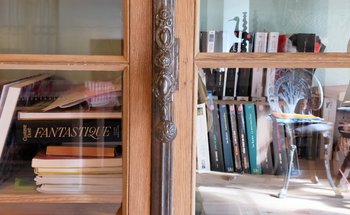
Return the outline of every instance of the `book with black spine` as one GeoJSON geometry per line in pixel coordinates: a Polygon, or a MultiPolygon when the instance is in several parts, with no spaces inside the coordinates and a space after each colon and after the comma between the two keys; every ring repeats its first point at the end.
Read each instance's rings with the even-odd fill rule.
{"type": "Polygon", "coordinates": [[[214,171],[225,172],[224,161],[223,155],[222,142],[220,130],[220,125],[219,116],[218,105],[214,103],[215,104],[208,104],[208,115],[212,120],[212,124],[208,123],[208,132],[209,142],[210,158],[210,162],[211,170],[214,171]]]}
{"type": "Polygon", "coordinates": [[[223,149],[224,161],[225,171],[228,172],[234,172],[234,166],[233,155],[232,144],[230,135],[229,122],[228,113],[226,104],[219,104],[220,122],[220,126],[222,141],[223,149]]]}
{"type": "Polygon", "coordinates": [[[236,108],[237,110],[237,117],[238,131],[240,143],[240,148],[242,163],[243,172],[246,173],[250,173],[249,153],[248,151],[247,140],[246,132],[245,121],[244,111],[243,104],[237,104],[236,108]]]}
{"type": "Polygon", "coordinates": [[[286,147],[286,137],[285,128],[283,124],[281,124],[274,120],[273,123],[273,128],[275,132],[273,132],[273,139],[274,145],[273,143],[274,167],[274,174],[277,175],[283,175],[287,173],[288,169],[288,161],[286,147]]]}
{"type": "Polygon", "coordinates": [[[230,131],[231,136],[233,152],[235,169],[236,172],[240,173],[243,171],[241,157],[240,147],[239,140],[239,136],[238,132],[237,123],[236,106],[233,104],[229,104],[228,108],[229,108],[230,129],[231,133],[230,131]]]}
{"type": "Polygon", "coordinates": [[[75,142],[79,143],[80,142],[86,143],[95,142],[101,143],[110,142],[117,143],[122,141],[122,119],[101,119],[68,119],[46,120],[16,120],[16,141],[21,144],[25,143],[48,144],[55,144],[75,142]]]}

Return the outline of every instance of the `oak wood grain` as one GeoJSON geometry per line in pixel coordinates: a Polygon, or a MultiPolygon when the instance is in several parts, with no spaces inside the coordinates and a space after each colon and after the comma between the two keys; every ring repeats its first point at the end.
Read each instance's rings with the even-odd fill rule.
{"type": "Polygon", "coordinates": [[[194,188],[192,182],[192,170],[193,154],[192,147],[194,107],[193,97],[194,93],[194,66],[193,62],[194,58],[194,44],[195,0],[176,0],[176,21],[175,25],[176,29],[176,35],[179,39],[179,90],[174,93],[174,121],[178,129],[178,134],[173,143],[174,145],[174,158],[173,162],[174,166],[174,182],[173,215],[187,215],[191,214],[192,189],[194,188]]]}
{"type": "Polygon", "coordinates": [[[258,67],[271,68],[343,68],[341,67],[350,68],[350,53],[200,53],[196,55],[195,62],[198,67],[205,68],[229,67],[250,68],[258,67]]]}

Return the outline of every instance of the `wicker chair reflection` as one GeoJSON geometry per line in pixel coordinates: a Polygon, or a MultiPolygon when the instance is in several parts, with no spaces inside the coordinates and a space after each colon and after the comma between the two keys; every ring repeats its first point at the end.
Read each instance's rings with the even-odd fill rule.
{"type": "MultiPolygon", "coordinates": [[[[321,84],[312,70],[306,69],[277,69],[274,77],[271,77],[268,81],[267,90],[268,100],[271,110],[271,116],[272,120],[275,125],[285,125],[283,126],[276,126],[273,132],[282,132],[278,129],[285,127],[287,142],[286,146],[288,155],[286,167],[287,171],[284,178],[283,186],[278,195],[276,195],[280,198],[286,197],[290,180],[296,148],[295,137],[303,135],[308,132],[317,132],[323,135],[324,143],[324,161],[327,178],[330,185],[337,196],[341,196],[341,194],[335,186],[331,173],[329,159],[329,151],[331,144],[331,129],[333,129],[332,123],[327,122],[320,118],[312,115],[312,111],[318,110],[322,107],[323,101],[323,93],[321,84]]],[[[317,183],[318,179],[315,170],[311,180],[315,183],[317,183]]],[[[275,140],[273,144],[277,144],[275,140]]]]}

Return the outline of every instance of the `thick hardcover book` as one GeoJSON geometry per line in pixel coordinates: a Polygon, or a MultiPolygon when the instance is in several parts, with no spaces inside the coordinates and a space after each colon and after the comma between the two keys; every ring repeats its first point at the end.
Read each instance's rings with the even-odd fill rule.
{"type": "Polygon", "coordinates": [[[273,121],[273,130],[274,128],[273,136],[273,140],[274,168],[274,174],[277,175],[284,175],[288,170],[288,163],[286,147],[286,142],[285,129],[283,124],[281,124],[277,123],[279,122],[273,121]]]}
{"type": "Polygon", "coordinates": [[[222,52],[223,46],[222,41],[223,43],[223,32],[221,31],[204,31],[200,32],[200,51],[203,52],[222,52]]]}
{"type": "Polygon", "coordinates": [[[244,104],[244,108],[246,127],[246,131],[247,141],[249,156],[250,168],[251,174],[262,174],[262,170],[261,165],[259,149],[257,143],[257,125],[255,109],[255,104],[251,103],[249,104],[244,104]]]}
{"type": "Polygon", "coordinates": [[[244,111],[243,104],[238,104],[237,107],[237,116],[238,132],[239,136],[240,146],[241,155],[243,172],[246,173],[250,173],[249,153],[248,151],[247,140],[246,132],[245,121],[244,111]]]}
{"type": "Polygon", "coordinates": [[[41,143],[46,144],[48,143],[53,144],[69,142],[97,142],[101,143],[108,142],[122,142],[122,119],[72,119],[70,120],[16,120],[16,139],[18,143],[41,143]]]}
{"type": "Polygon", "coordinates": [[[234,68],[229,68],[228,70],[227,68],[226,83],[225,96],[230,97],[234,97],[235,95],[235,85],[236,69],[234,68]]]}
{"type": "Polygon", "coordinates": [[[234,172],[233,153],[231,142],[230,132],[229,125],[228,111],[227,110],[226,104],[221,104],[219,105],[220,119],[220,126],[223,148],[224,161],[225,171],[228,172],[234,172]]]}
{"type": "Polygon", "coordinates": [[[239,73],[237,87],[236,93],[237,92],[236,96],[239,97],[250,97],[251,93],[251,85],[252,69],[250,68],[239,68],[239,73]]]}
{"type": "Polygon", "coordinates": [[[215,69],[216,71],[216,95],[217,95],[219,99],[223,99],[222,98],[224,95],[224,90],[225,82],[224,84],[225,78],[225,74],[224,70],[219,69],[215,69]]]}
{"type": "Polygon", "coordinates": [[[225,172],[222,145],[222,141],[221,137],[220,128],[219,113],[217,104],[215,104],[211,106],[210,105],[208,113],[210,118],[212,119],[212,123],[208,125],[209,148],[210,152],[210,161],[211,171],[216,171],[225,172]]]}
{"type": "Polygon", "coordinates": [[[258,104],[256,105],[257,123],[257,145],[260,156],[259,156],[263,174],[273,174],[273,167],[272,150],[272,137],[273,129],[272,125],[273,121],[269,118],[270,109],[268,105],[258,104]]]}
{"type": "Polygon", "coordinates": [[[196,138],[197,166],[197,170],[205,170],[210,171],[210,165],[209,148],[208,135],[207,122],[206,111],[206,107],[204,103],[200,104],[197,104],[196,128],[196,138]]]}
{"type": "MultiPolygon", "coordinates": [[[[279,33],[280,32],[269,32],[268,37],[267,48],[267,52],[270,53],[274,53],[278,52],[279,33]]],[[[266,68],[266,74],[264,91],[264,95],[267,96],[268,96],[268,91],[269,87],[273,87],[274,86],[274,82],[276,70],[276,68],[266,68]]]]}
{"type": "MultiPolygon", "coordinates": [[[[68,108],[64,109],[60,109],[55,111],[48,111],[46,112],[35,110],[34,111],[25,109],[19,110],[17,114],[18,120],[51,120],[72,119],[107,119],[107,118],[111,119],[122,118],[122,113],[121,111],[117,111],[111,108],[98,108],[87,110],[75,108],[68,108]]],[[[30,108],[32,107],[27,107],[30,108]]]]}
{"type": "Polygon", "coordinates": [[[278,40],[278,45],[277,52],[287,52],[287,45],[288,35],[286,34],[280,34],[278,40]]]}
{"type": "Polygon", "coordinates": [[[235,171],[240,173],[243,171],[242,166],[240,150],[239,139],[237,124],[236,109],[234,104],[229,104],[229,109],[230,127],[230,131],[233,149],[234,163],[235,167],[235,171]]]}
{"type": "Polygon", "coordinates": [[[32,167],[35,168],[82,168],[89,167],[87,168],[93,167],[97,168],[104,167],[118,167],[122,166],[122,157],[104,158],[93,157],[65,156],[60,156],[48,155],[43,151],[39,151],[32,160],[32,167]]]}
{"type": "Polygon", "coordinates": [[[106,174],[86,175],[88,174],[83,175],[57,174],[44,174],[42,175],[38,175],[33,179],[36,183],[36,185],[49,184],[75,184],[79,186],[80,185],[84,184],[103,185],[112,185],[116,186],[118,184],[122,184],[122,174],[106,174]]]}
{"type": "Polygon", "coordinates": [[[292,41],[292,45],[296,47],[298,53],[299,52],[315,52],[316,35],[311,33],[297,33],[299,34],[295,34],[291,35],[289,39],[292,41]]]}
{"type": "MultiPolygon", "coordinates": [[[[253,68],[252,76],[251,93],[251,97],[254,98],[258,98],[263,97],[264,81],[263,83],[264,77],[264,69],[262,68],[253,68]]],[[[255,33],[254,42],[254,52],[261,53],[262,53],[266,52],[267,48],[267,40],[268,32],[257,32],[255,33]]]]}
{"type": "Polygon", "coordinates": [[[61,146],[47,146],[46,149],[46,154],[48,155],[52,155],[73,156],[84,156],[103,157],[115,157],[115,149],[112,147],[98,147],[78,146],[65,146],[59,145],[61,146]]]}
{"type": "Polygon", "coordinates": [[[206,83],[205,84],[207,92],[209,92],[213,95],[217,95],[216,92],[216,70],[215,70],[208,68],[203,68],[203,69],[205,76],[206,83]]]}

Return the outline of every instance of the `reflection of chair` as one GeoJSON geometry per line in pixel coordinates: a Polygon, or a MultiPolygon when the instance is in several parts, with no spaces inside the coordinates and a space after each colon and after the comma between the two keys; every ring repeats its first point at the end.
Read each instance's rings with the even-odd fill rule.
{"type": "MultiPolygon", "coordinates": [[[[277,197],[285,197],[287,194],[288,187],[293,165],[293,160],[296,147],[295,140],[296,136],[301,136],[307,133],[316,132],[322,134],[324,141],[324,160],[327,177],[330,184],[337,196],[341,195],[335,186],[331,175],[328,150],[331,140],[330,136],[331,134],[332,124],[328,122],[324,121],[320,118],[312,115],[312,111],[318,110],[322,107],[323,99],[323,95],[322,86],[313,72],[307,69],[277,69],[275,76],[268,80],[267,91],[269,104],[272,111],[271,116],[274,124],[283,126],[275,126],[274,132],[280,134],[285,131],[278,130],[285,128],[287,141],[286,145],[287,151],[287,163],[283,187],[277,197]],[[314,81],[316,86],[312,86],[314,81]]],[[[315,171],[312,177],[313,183],[318,181],[315,171]]],[[[275,159],[279,159],[278,155],[275,154],[275,159]]],[[[274,145],[279,144],[274,141],[274,145]]]]}

